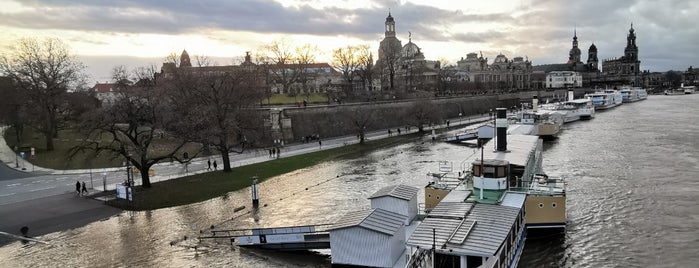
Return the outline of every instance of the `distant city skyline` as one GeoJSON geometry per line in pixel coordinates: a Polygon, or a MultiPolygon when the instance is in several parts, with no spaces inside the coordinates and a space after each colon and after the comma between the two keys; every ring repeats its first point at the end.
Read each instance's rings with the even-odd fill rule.
{"type": "Polygon", "coordinates": [[[408,32],[412,33],[412,41],[420,47],[426,58],[454,63],[471,52],[481,52],[492,61],[500,52],[511,59],[516,56],[528,57],[534,65],[566,62],[575,29],[585,62],[588,47],[594,42],[598,49],[599,60],[623,56],[626,36],[632,22],[636,31],[642,70],[658,71],[683,70],[699,62],[696,52],[699,27],[694,27],[699,8],[688,1],[567,1],[506,0],[493,2],[434,1],[370,1],[366,0],[348,1],[295,0],[259,1],[254,0],[193,2],[187,1],[96,1],[73,0],[51,1],[46,0],[26,1],[0,0],[0,13],[4,19],[0,21],[0,53],[6,53],[15,42],[23,37],[56,37],[64,41],[87,67],[86,71],[94,81],[109,81],[111,68],[120,64],[132,68],[149,64],[160,65],[168,54],[186,49],[190,55],[207,55],[219,65],[226,65],[272,41],[284,37],[295,45],[316,44],[321,51],[317,61],[328,62],[333,49],[348,45],[369,44],[375,55],[384,33],[384,22],[389,10],[395,19],[397,36],[404,44],[408,42],[408,32]]]}

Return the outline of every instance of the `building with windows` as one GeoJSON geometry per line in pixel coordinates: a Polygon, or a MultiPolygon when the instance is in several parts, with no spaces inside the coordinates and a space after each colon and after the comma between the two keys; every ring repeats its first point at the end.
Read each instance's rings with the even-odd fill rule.
{"type": "Polygon", "coordinates": [[[641,77],[640,62],[638,55],[639,50],[636,44],[636,35],[632,23],[627,38],[627,44],[624,51],[624,56],[617,58],[609,59],[602,61],[602,74],[598,82],[606,84],[623,85],[641,86],[641,77]]]}
{"type": "Polygon", "coordinates": [[[469,53],[465,59],[461,58],[457,63],[456,67],[457,71],[456,73],[460,81],[472,82],[478,84],[480,88],[487,88],[510,89],[517,90],[531,88],[531,84],[532,66],[530,60],[526,60],[522,57],[516,57],[510,60],[503,54],[497,55],[492,64],[488,65],[488,58],[484,58],[481,53],[480,57],[475,53],[469,53]]]}
{"type": "Polygon", "coordinates": [[[385,22],[385,37],[380,43],[378,54],[378,59],[375,65],[375,69],[381,80],[381,88],[384,90],[396,90],[407,91],[424,90],[435,91],[438,83],[438,79],[440,67],[440,62],[432,60],[426,60],[419,46],[412,42],[412,34],[409,32],[409,42],[403,46],[401,42],[396,36],[395,20],[389,12],[385,22]]]}
{"type": "Polygon", "coordinates": [[[582,77],[581,73],[577,72],[569,71],[551,71],[546,76],[546,89],[573,88],[577,88],[582,87],[582,77]]]}

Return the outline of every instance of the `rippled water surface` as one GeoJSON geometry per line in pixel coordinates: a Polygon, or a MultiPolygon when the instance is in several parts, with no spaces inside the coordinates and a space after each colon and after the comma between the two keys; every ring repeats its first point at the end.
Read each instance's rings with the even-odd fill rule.
{"type": "MultiPolygon", "coordinates": [[[[544,167],[548,173],[569,178],[568,211],[569,224],[566,232],[558,235],[541,235],[527,240],[520,267],[694,267],[699,261],[699,200],[699,95],[685,96],[651,96],[649,100],[621,106],[599,114],[590,122],[578,122],[566,125],[558,140],[545,144],[544,167]]],[[[246,228],[331,223],[347,212],[370,207],[367,197],[380,187],[396,184],[405,184],[422,188],[428,181],[425,173],[436,170],[438,161],[452,161],[458,169],[463,159],[473,153],[473,149],[419,139],[414,142],[347,159],[330,162],[267,180],[261,184],[261,208],[254,212],[249,209],[249,189],[233,192],[226,196],[196,204],[147,212],[125,212],[118,216],[80,228],[40,237],[50,245],[12,243],[0,248],[2,267],[110,267],[114,266],[199,267],[325,267],[330,265],[328,251],[300,253],[282,253],[233,247],[223,241],[197,241],[201,230],[207,230],[212,225],[217,228],[246,228]],[[248,208],[238,212],[232,211],[243,204],[248,208]]]]}

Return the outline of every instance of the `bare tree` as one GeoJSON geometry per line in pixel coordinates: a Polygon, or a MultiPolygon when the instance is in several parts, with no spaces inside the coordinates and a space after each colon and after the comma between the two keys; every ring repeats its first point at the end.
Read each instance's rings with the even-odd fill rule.
{"type": "Polygon", "coordinates": [[[71,108],[66,103],[66,96],[68,91],[82,89],[85,83],[84,66],[69,52],[69,48],[58,39],[46,39],[40,41],[36,39],[21,39],[13,48],[9,54],[1,57],[0,64],[0,71],[12,79],[15,86],[20,89],[27,102],[28,123],[46,136],[46,150],[54,150],[53,138],[57,137],[58,129],[63,126],[65,110],[71,108]]]}
{"type": "Polygon", "coordinates": [[[358,68],[357,75],[361,78],[362,82],[362,87],[366,90],[367,88],[370,92],[373,88],[373,81],[374,63],[373,56],[368,45],[362,45],[358,47],[357,55],[358,59],[358,68]]]}
{"type": "Polygon", "coordinates": [[[365,135],[367,130],[377,119],[375,110],[369,107],[361,106],[353,106],[349,108],[341,113],[344,118],[349,121],[349,123],[353,128],[359,138],[361,144],[365,144],[365,135]]]}
{"type": "Polygon", "coordinates": [[[0,123],[11,126],[14,131],[17,143],[20,143],[23,131],[23,127],[26,120],[26,105],[22,100],[22,93],[19,88],[15,86],[13,80],[8,77],[0,77],[0,96],[3,96],[0,99],[0,123]]]}
{"type": "Polygon", "coordinates": [[[359,67],[359,61],[357,53],[359,47],[355,46],[345,46],[337,49],[333,51],[332,60],[332,64],[335,69],[342,74],[344,80],[346,85],[346,92],[351,92],[352,84],[357,71],[359,67]]]}
{"type": "Polygon", "coordinates": [[[417,101],[410,109],[406,111],[405,119],[407,124],[413,126],[417,127],[419,132],[424,132],[424,127],[433,123],[438,123],[440,119],[439,111],[434,103],[429,100],[422,99],[417,101]]]}
{"type": "Polygon", "coordinates": [[[256,66],[227,66],[220,67],[214,71],[198,70],[181,70],[173,81],[168,81],[167,94],[175,116],[180,119],[176,123],[171,125],[170,132],[185,139],[199,142],[206,146],[211,146],[221,155],[223,162],[223,170],[227,172],[231,171],[229,153],[241,153],[261,138],[260,131],[262,119],[257,111],[253,109],[263,96],[261,88],[261,81],[256,66]]]}
{"type": "Polygon", "coordinates": [[[302,92],[308,95],[310,91],[307,84],[309,80],[312,80],[314,74],[309,72],[311,64],[315,63],[316,59],[316,54],[318,50],[317,46],[309,44],[304,45],[296,48],[295,51],[296,54],[295,59],[297,66],[297,80],[301,85],[302,92]]]}
{"type": "Polygon", "coordinates": [[[395,90],[395,79],[396,73],[398,66],[398,61],[400,57],[401,50],[400,46],[392,46],[388,45],[380,48],[380,56],[379,60],[381,64],[380,68],[382,69],[382,81],[387,80],[390,90],[395,90]]]}
{"type": "Polygon", "coordinates": [[[114,78],[119,96],[113,105],[102,107],[91,113],[86,113],[78,129],[84,136],[83,142],[69,151],[72,156],[81,152],[106,153],[110,154],[114,157],[122,157],[140,171],[143,188],[151,187],[149,175],[149,169],[158,162],[171,159],[181,162],[185,160],[179,157],[188,141],[165,135],[163,130],[178,122],[179,118],[175,118],[170,110],[170,105],[161,99],[162,93],[156,85],[155,72],[155,66],[136,68],[131,78],[137,82],[131,86],[125,83],[130,79],[115,69],[114,78]]]}
{"type": "Polygon", "coordinates": [[[291,85],[297,80],[298,74],[298,70],[291,65],[295,62],[294,50],[288,40],[284,39],[280,39],[274,41],[270,44],[262,48],[263,54],[266,59],[264,61],[269,63],[269,67],[270,73],[275,84],[281,84],[283,93],[291,93],[291,85]]]}

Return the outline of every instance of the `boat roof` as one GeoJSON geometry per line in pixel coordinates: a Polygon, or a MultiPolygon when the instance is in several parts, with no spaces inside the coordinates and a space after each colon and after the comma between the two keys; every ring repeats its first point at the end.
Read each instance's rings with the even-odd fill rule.
{"type": "Polygon", "coordinates": [[[405,244],[414,247],[431,248],[434,240],[437,250],[451,255],[469,256],[494,256],[500,247],[504,243],[520,212],[520,208],[498,205],[476,203],[467,215],[463,218],[450,218],[432,217],[432,213],[420,223],[405,244]]]}
{"type": "Polygon", "coordinates": [[[347,213],[331,226],[328,230],[336,230],[353,227],[361,227],[370,230],[388,235],[394,235],[403,224],[407,217],[399,214],[378,208],[373,209],[351,212],[347,213]]]}
{"type": "MultiPolygon", "coordinates": [[[[497,160],[508,161],[511,165],[526,166],[531,152],[536,150],[539,140],[539,136],[527,135],[507,135],[507,147],[508,151],[504,152],[490,150],[490,148],[494,148],[494,143],[496,142],[496,138],[492,139],[484,145],[484,159],[493,159],[497,160]]],[[[477,153],[472,156],[471,162],[472,162],[479,158],[481,154],[477,153]]]]}
{"type": "Polygon", "coordinates": [[[404,185],[395,185],[391,186],[384,187],[379,190],[369,197],[369,199],[384,197],[388,196],[409,201],[416,196],[419,190],[418,188],[404,185]]]}
{"type": "Polygon", "coordinates": [[[586,103],[590,102],[590,100],[586,98],[582,99],[577,99],[566,101],[568,103],[572,103],[579,104],[586,103]]]}

